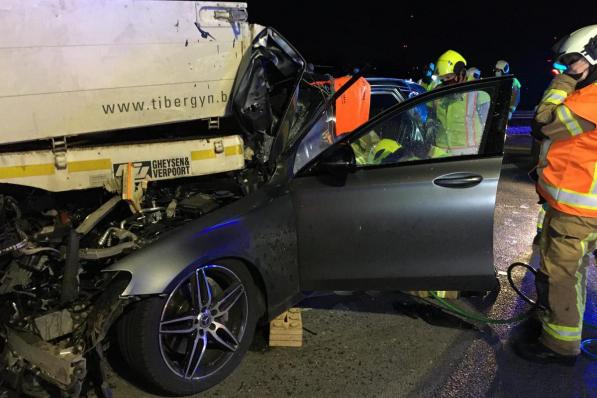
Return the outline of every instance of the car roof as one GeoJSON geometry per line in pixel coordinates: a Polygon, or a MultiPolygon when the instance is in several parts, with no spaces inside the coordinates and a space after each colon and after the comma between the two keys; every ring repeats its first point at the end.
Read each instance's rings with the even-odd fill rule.
{"type": "Polygon", "coordinates": [[[389,86],[396,87],[400,91],[404,98],[409,98],[415,95],[421,94],[427,91],[420,85],[416,83],[411,80],[396,78],[378,77],[365,77],[367,81],[371,84],[372,88],[374,88],[377,86],[389,86]]]}

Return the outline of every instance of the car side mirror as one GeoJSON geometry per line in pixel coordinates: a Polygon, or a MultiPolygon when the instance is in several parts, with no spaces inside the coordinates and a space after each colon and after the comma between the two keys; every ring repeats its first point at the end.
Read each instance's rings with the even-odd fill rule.
{"type": "Polygon", "coordinates": [[[323,157],[319,164],[319,168],[324,171],[335,176],[342,176],[347,174],[356,170],[356,160],[354,152],[348,142],[344,142],[337,145],[327,153],[323,157]]]}

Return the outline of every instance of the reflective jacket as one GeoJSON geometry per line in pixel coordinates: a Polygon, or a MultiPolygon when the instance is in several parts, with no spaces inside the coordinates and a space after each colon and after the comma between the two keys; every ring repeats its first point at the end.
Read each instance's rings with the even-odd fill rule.
{"type": "Polygon", "coordinates": [[[435,112],[437,118],[443,127],[437,134],[435,144],[438,147],[452,154],[477,154],[483,134],[483,130],[486,117],[487,108],[485,105],[489,105],[489,97],[487,93],[480,91],[452,95],[440,100],[434,102],[435,112]]]}
{"type": "MultiPolygon", "coordinates": [[[[546,118],[545,107],[551,108],[551,121],[542,128],[542,132],[550,139],[545,141],[540,160],[539,170],[538,191],[548,202],[550,206],[564,213],[586,217],[597,217],[597,83],[593,83],[569,95],[563,87],[555,88],[554,83],[546,93],[537,111],[542,114],[542,118],[546,118]]],[[[571,84],[570,77],[564,77],[559,79],[564,83],[571,84]]]]}

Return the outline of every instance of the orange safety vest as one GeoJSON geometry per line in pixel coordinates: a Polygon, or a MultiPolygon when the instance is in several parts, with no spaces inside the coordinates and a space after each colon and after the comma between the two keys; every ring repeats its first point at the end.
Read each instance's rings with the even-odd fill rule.
{"type": "MultiPolygon", "coordinates": [[[[585,217],[597,217],[597,127],[596,129],[573,136],[569,138],[552,142],[547,153],[547,165],[541,173],[538,183],[538,190],[553,208],[565,213],[585,217]]],[[[563,104],[575,114],[591,122],[597,126],[597,84],[592,84],[569,95],[563,104]]]]}

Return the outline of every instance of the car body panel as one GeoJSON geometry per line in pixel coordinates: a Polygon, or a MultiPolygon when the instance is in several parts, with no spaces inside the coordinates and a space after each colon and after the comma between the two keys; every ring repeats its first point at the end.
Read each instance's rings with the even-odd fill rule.
{"type": "Polygon", "coordinates": [[[301,285],[302,289],[386,289],[487,290],[493,286],[495,279],[492,257],[493,215],[501,158],[493,158],[385,168],[362,169],[348,175],[343,186],[334,186],[315,176],[295,179],[292,185],[298,226],[301,285]],[[440,176],[459,172],[470,172],[483,176],[483,183],[467,189],[445,188],[434,184],[433,180],[440,176]]]}
{"type": "Polygon", "coordinates": [[[261,190],[170,232],[152,244],[125,257],[110,267],[105,271],[124,271],[130,273],[132,278],[122,296],[137,296],[161,294],[170,292],[188,272],[188,268],[214,263],[223,258],[233,258],[241,260],[255,268],[263,280],[268,309],[275,315],[300,292],[298,274],[296,232],[291,201],[289,196],[283,191],[274,189],[261,190]]]}

